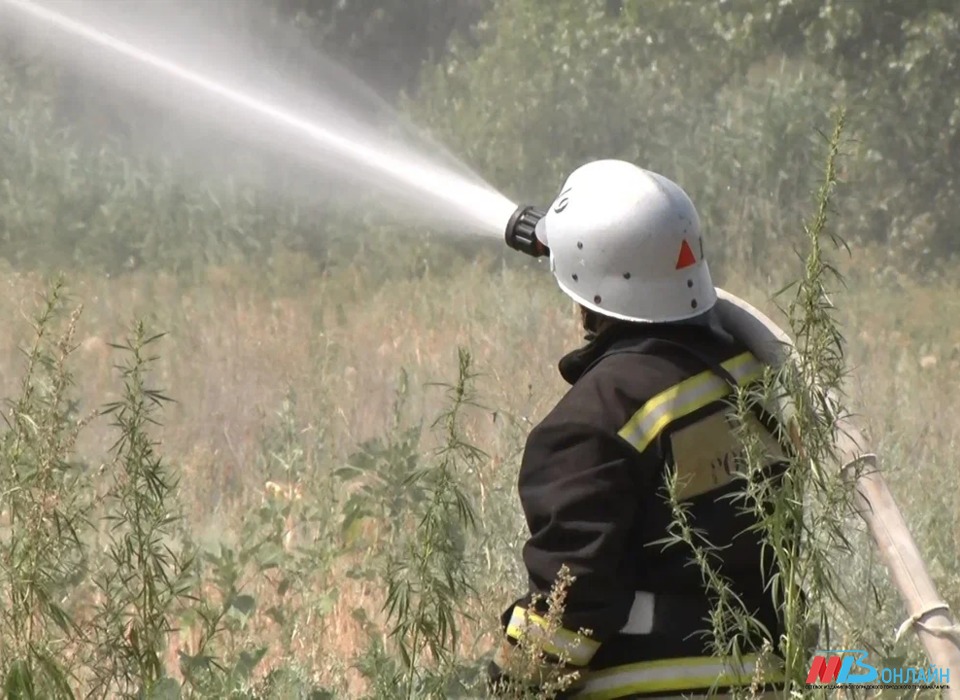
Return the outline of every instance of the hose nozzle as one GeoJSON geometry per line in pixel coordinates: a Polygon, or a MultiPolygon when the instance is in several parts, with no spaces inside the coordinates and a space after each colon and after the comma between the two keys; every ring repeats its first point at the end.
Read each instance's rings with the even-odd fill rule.
{"type": "Polygon", "coordinates": [[[506,243],[509,247],[534,257],[550,255],[548,247],[538,240],[535,234],[536,224],[545,216],[546,212],[533,206],[528,205],[519,207],[511,217],[506,227],[505,236],[506,243]]]}

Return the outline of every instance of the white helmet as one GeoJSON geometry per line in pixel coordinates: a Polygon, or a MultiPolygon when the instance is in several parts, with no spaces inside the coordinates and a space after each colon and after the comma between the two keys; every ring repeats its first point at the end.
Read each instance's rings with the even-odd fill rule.
{"type": "Polygon", "coordinates": [[[662,176],[619,160],[598,160],[576,169],[565,182],[559,196],[535,227],[536,236],[550,251],[551,269],[562,291],[579,303],[604,316],[634,322],[669,322],[690,318],[706,312],[716,304],[717,296],[704,254],[698,214],[686,193],[675,183],[662,176]]]}

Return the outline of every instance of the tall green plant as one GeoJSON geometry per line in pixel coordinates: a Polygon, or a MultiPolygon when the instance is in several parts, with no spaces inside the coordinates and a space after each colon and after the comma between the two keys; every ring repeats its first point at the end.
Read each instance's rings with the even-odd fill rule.
{"type": "Polygon", "coordinates": [[[819,631],[829,640],[831,614],[845,605],[840,576],[836,568],[838,554],[850,550],[848,517],[852,512],[850,494],[837,469],[835,455],[836,420],[840,410],[836,397],[841,396],[846,376],[844,342],[828,293],[842,280],[824,252],[823,239],[843,243],[827,228],[837,177],[837,166],[846,116],[840,111],[829,139],[825,168],[813,218],[804,228],[807,246],[800,278],[789,288],[794,292],[787,309],[788,329],[796,347],[795,361],[768,371],[761,385],[738,390],[733,398],[731,410],[743,448],[740,463],[741,491],[735,499],[739,509],[754,517],[753,535],[761,537],[764,562],[774,562],[776,573],[765,584],[779,604],[784,633],[775,640],[736,594],[720,568],[717,548],[693,525],[687,504],[679,500],[676,472],[667,490],[675,517],[667,543],[689,548],[711,594],[713,608],[706,633],[715,654],[741,660],[746,640],[766,639],[764,661],[754,685],[782,670],[789,691],[809,692],[805,685],[808,655],[819,631]],[[780,408],[791,406],[789,425],[785,419],[777,428],[777,456],[755,429],[758,410],[786,416],[780,408]],[[771,479],[768,465],[776,458],[786,467],[780,476],[771,479]]]}
{"type": "Polygon", "coordinates": [[[189,597],[193,581],[191,555],[175,544],[183,523],[177,500],[177,475],[158,454],[158,443],[151,433],[159,424],[159,410],[168,397],[148,385],[149,366],[156,358],[149,354],[160,335],[148,335],[142,322],[137,323],[125,344],[114,346],[128,356],[121,368],[124,385],[123,398],[106,406],[104,413],[113,417],[119,436],[113,447],[113,483],[106,497],[107,561],[96,582],[102,597],[96,626],[99,655],[95,668],[97,693],[149,696],[162,684],[175,685],[167,676],[164,659],[175,606],[189,597]]]}
{"type": "Polygon", "coordinates": [[[476,404],[472,386],[474,377],[470,353],[460,349],[457,383],[445,386],[449,406],[436,420],[434,427],[440,429],[441,445],[430,463],[409,475],[408,486],[415,484],[426,497],[417,503],[414,528],[405,534],[394,552],[389,555],[385,577],[387,593],[385,605],[391,627],[390,636],[401,656],[396,697],[447,697],[450,680],[455,667],[460,628],[458,617],[463,616],[474,591],[469,579],[466,555],[467,538],[477,527],[472,501],[462,482],[465,471],[483,458],[483,452],[464,437],[462,422],[465,411],[476,404]],[[431,669],[428,659],[437,664],[431,669]]]}
{"type": "Polygon", "coordinates": [[[74,586],[83,578],[86,563],[83,537],[88,528],[89,502],[85,467],[76,460],[73,452],[78,433],[86,420],[78,417],[72,393],[72,376],[68,367],[80,306],[67,314],[65,286],[61,280],[52,287],[33,320],[34,341],[25,352],[26,367],[18,398],[10,402],[4,417],[5,428],[0,437],[0,678],[5,696],[12,698],[72,698],[73,657],[81,634],[69,605],[74,586]]]}
{"type": "Polygon", "coordinates": [[[836,567],[838,556],[851,551],[849,518],[853,513],[850,491],[839,473],[835,444],[837,419],[843,409],[836,400],[843,395],[847,375],[845,341],[830,297],[844,281],[824,248],[825,240],[840,248],[846,246],[828,225],[835,190],[846,113],[840,110],[828,146],[828,155],[812,221],[804,227],[808,244],[803,271],[787,309],[788,327],[796,348],[795,361],[785,366],[778,379],[795,407],[794,442],[798,442],[776,506],[791,517],[790,523],[802,523],[802,541],[772,518],[762,521],[784,571],[778,585],[787,592],[785,616],[790,633],[785,649],[791,679],[802,688],[808,627],[815,625],[829,644],[831,612],[844,607],[844,593],[836,567]]]}

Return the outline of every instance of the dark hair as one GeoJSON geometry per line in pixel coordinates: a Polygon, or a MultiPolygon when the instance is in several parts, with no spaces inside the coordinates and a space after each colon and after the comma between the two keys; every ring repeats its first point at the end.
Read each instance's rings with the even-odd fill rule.
{"type": "Polygon", "coordinates": [[[617,323],[629,324],[633,323],[650,327],[657,326],[663,327],[684,326],[702,326],[715,327],[719,325],[719,321],[716,316],[715,307],[712,307],[706,311],[687,319],[676,321],[651,323],[647,322],[633,322],[620,320],[601,314],[581,305],[581,310],[584,329],[591,334],[597,334],[604,324],[617,323]]]}

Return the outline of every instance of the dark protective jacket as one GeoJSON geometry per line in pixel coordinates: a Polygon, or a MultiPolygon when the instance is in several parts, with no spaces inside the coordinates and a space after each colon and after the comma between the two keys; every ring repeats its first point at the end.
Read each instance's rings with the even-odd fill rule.
{"type": "MultiPolygon", "coordinates": [[[[676,469],[676,494],[687,513],[688,522],[712,548],[711,562],[775,644],[781,632],[776,606],[768,587],[776,566],[768,559],[762,562],[761,535],[748,502],[730,496],[744,491],[744,481],[735,476],[744,460],[731,413],[732,383],[744,386],[762,377],[763,366],[743,347],[714,325],[656,325],[617,323],[560,361],[560,372],[572,389],[528,436],[519,476],[519,494],[530,533],[522,554],[529,576],[529,593],[504,612],[505,649],[536,627],[545,635],[544,604],[531,605],[532,595],[547,596],[563,564],[576,579],[568,591],[561,626],[548,634],[544,648],[549,658],[564,655],[570,668],[578,668],[584,681],[575,698],[622,698],[696,691],[720,680],[719,687],[751,683],[749,657],[735,678],[712,657],[709,615],[713,605],[701,568],[692,562],[692,549],[684,543],[664,544],[675,518],[666,490],[667,477],[676,469]]],[[[761,478],[775,479],[785,457],[770,416],[759,410],[751,413],[749,428],[762,440],[770,465],[761,478]]],[[[502,677],[504,661],[499,653],[490,670],[492,681],[502,677]]],[[[759,645],[759,638],[742,642],[741,649],[759,645]]]]}

